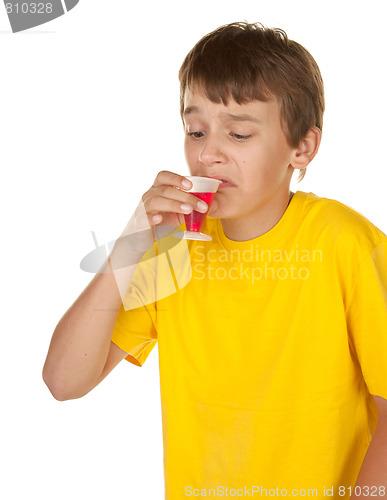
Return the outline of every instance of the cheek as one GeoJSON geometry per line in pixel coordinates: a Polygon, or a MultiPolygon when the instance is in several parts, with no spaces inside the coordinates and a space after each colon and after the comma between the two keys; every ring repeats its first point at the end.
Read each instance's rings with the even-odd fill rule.
{"type": "Polygon", "coordinates": [[[186,140],[184,142],[184,152],[186,160],[188,161],[190,154],[189,147],[186,140]]]}
{"type": "Polygon", "coordinates": [[[239,164],[242,176],[247,191],[254,191],[254,188],[257,182],[259,183],[270,174],[270,157],[272,156],[261,148],[258,147],[249,151],[240,159],[239,164]]]}
{"type": "Polygon", "coordinates": [[[192,143],[191,141],[185,140],[184,145],[184,151],[185,157],[188,163],[192,163],[196,161],[198,159],[199,153],[197,145],[192,143]]]}
{"type": "Polygon", "coordinates": [[[186,156],[189,153],[191,148],[190,149],[190,144],[186,138],[184,141],[184,149],[186,156]]]}

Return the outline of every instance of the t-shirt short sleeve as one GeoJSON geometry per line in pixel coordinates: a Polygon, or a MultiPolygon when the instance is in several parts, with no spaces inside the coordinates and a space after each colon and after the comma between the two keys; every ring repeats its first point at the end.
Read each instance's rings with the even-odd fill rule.
{"type": "MultiPolygon", "coordinates": [[[[175,294],[177,290],[184,288],[191,278],[190,254],[185,240],[178,241],[171,233],[157,241],[157,244],[146,252],[134,272],[130,284],[123,297],[123,302],[118,315],[111,340],[123,350],[128,353],[127,360],[141,367],[157,342],[157,304],[163,299],[175,294]]],[[[120,275],[116,273],[116,280],[120,275]]]]}
{"type": "Polygon", "coordinates": [[[364,379],[371,394],[387,398],[387,238],[384,238],[360,264],[348,304],[347,313],[347,320],[349,337],[360,365],[364,379]]]}
{"type": "Polygon", "coordinates": [[[128,353],[126,360],[138,366],[142,366],[157,342],[157,334],[152,321],[152,305],[147,307],[145,306],[135,309],[127,310],[121,305],[111,339],[115,344],[123,350],[128,353]]]}
{"type": "Polygon", "coordinates": [[[156,303],[157,295],[155,291],[158,261],[153,254],[155,248],[151,248],[145,255],[140,263],[135,270],[130,285],[125,293],[116,321],[112,335],[111,341],[123,350],[128,353],[126,360],[138,366],[142,366],[157,342],[156,317],[156,303]]]}

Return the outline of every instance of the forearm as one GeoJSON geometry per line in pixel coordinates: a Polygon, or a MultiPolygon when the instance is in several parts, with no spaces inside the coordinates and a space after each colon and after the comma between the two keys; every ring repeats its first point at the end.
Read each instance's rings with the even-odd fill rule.
{"type": "MultiPolygon", "coordinates": [[[[123,289],[129,287],[132,276],[136,267],[135,262],[140,260],[143,253],[131,252],[126,250],[126,255],[132,264],[120,269],[120,292],[117,286],[116,277],[107,261],[104,266],[60,320],[53,334],[43,371],[43,379],[56,399],[73,399],[81,397],[91,390],[97,384],[106,362],[111,344],[111,337],[123,297],[123,289]]],[[[114,264],[117,259],[117,247],[112,251],[111,260],[114,264]]],[[[118,246],[119,254],[123,253],[123,249],[118,246]]]]}
{"type": "Polygon", "coordinates": [[[151,248],[156,240],[154,230],[150,226],[143,202],[141,201],[120,237],[116,241],[108,259],[87,287],[60,320],[53,334],[43,371],[43,379],[55,397],[60,400],[79,398],[86,394],[98,384],[101,379],[111,346],[111,338],[119,310],[137,266],[147,250],[151,248]]]}
{"type": "Polygon", "coordinates": [[[362,499],[371,496],[371,492],[378,497],[383,498],[387,498],[387,419],[379,420],[376,429],[366,454],[356,482],[357,487],[356,492],[360,494],[353,493],[351,499],[362,499]]]}

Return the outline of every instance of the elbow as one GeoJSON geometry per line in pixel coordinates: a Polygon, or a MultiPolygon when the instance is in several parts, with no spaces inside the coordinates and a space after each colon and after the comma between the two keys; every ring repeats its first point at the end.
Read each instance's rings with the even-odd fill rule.
{"type": "Polygon", "coordinates": [[[43,369],[42,376],[43,380],[53,397],[58,401],[65,401],[69,399],[66,395],[63,387],[60,386],[55,379],[51,376],[50,375],[44,367],[43,369]]]}
{"type": "Polygon", "coordinates": [[[58,390],[52,389],[49,385],[48,387],[53,397],[58,401],[67,401],[71,399],[73,398],[67,396],[62,392],[56,391],[58,390]]]}
{"type": "Polygon", "coordinates": [[[86,394],[80,394],[70,390],[64,382],[60,378],[56,377],[51,374],[43,367],[42,377],[44,382],[48,388],[53,397],[58,401],[66,401],[79,398],[86,394]]]}
{"type": "Polygon", "coordinates": [[[58,401],[65,401],[72,398],[67,397],[63,389],[62,391],[59,387],[48,380],[43,376],[43,380],[53,397],[58,401]]]}

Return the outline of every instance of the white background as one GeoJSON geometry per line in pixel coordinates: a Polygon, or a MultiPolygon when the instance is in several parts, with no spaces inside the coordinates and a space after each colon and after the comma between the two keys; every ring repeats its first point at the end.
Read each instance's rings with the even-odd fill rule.
{"type": "Polygon", "coordinates": [[[159,169],[187,173],[183,155],[177,72],[185,55],[199,38],[224,23],[247,20],[281,28],[310,51],[319,63],[325,83],[327,104],[322,145],[304,180],[292,188],[336,199],[357,209],[386,233],[386,97],[384,0],[327,2],[258,0],[190,2],[149,1],[135,4],[124,0],[81,0],[78,6],[57,20],[24,33],[12,34],[4,8],[0,7],[0,59],[1,257],[2,261],[1,300],[1,452],[6,461],[2,469],[0,496],[6,500],[163,499],[162,443],[157,348],[152,353],[142,369],[123,361],[103,383],[82,399],[59,403],[53,398],[40,377],[52,332],[60,318],[93,276],[80,271],[79,262],[93,247],[92,230],[101,244],[119,235],[144,191],[148,189],[159,169]]]}

